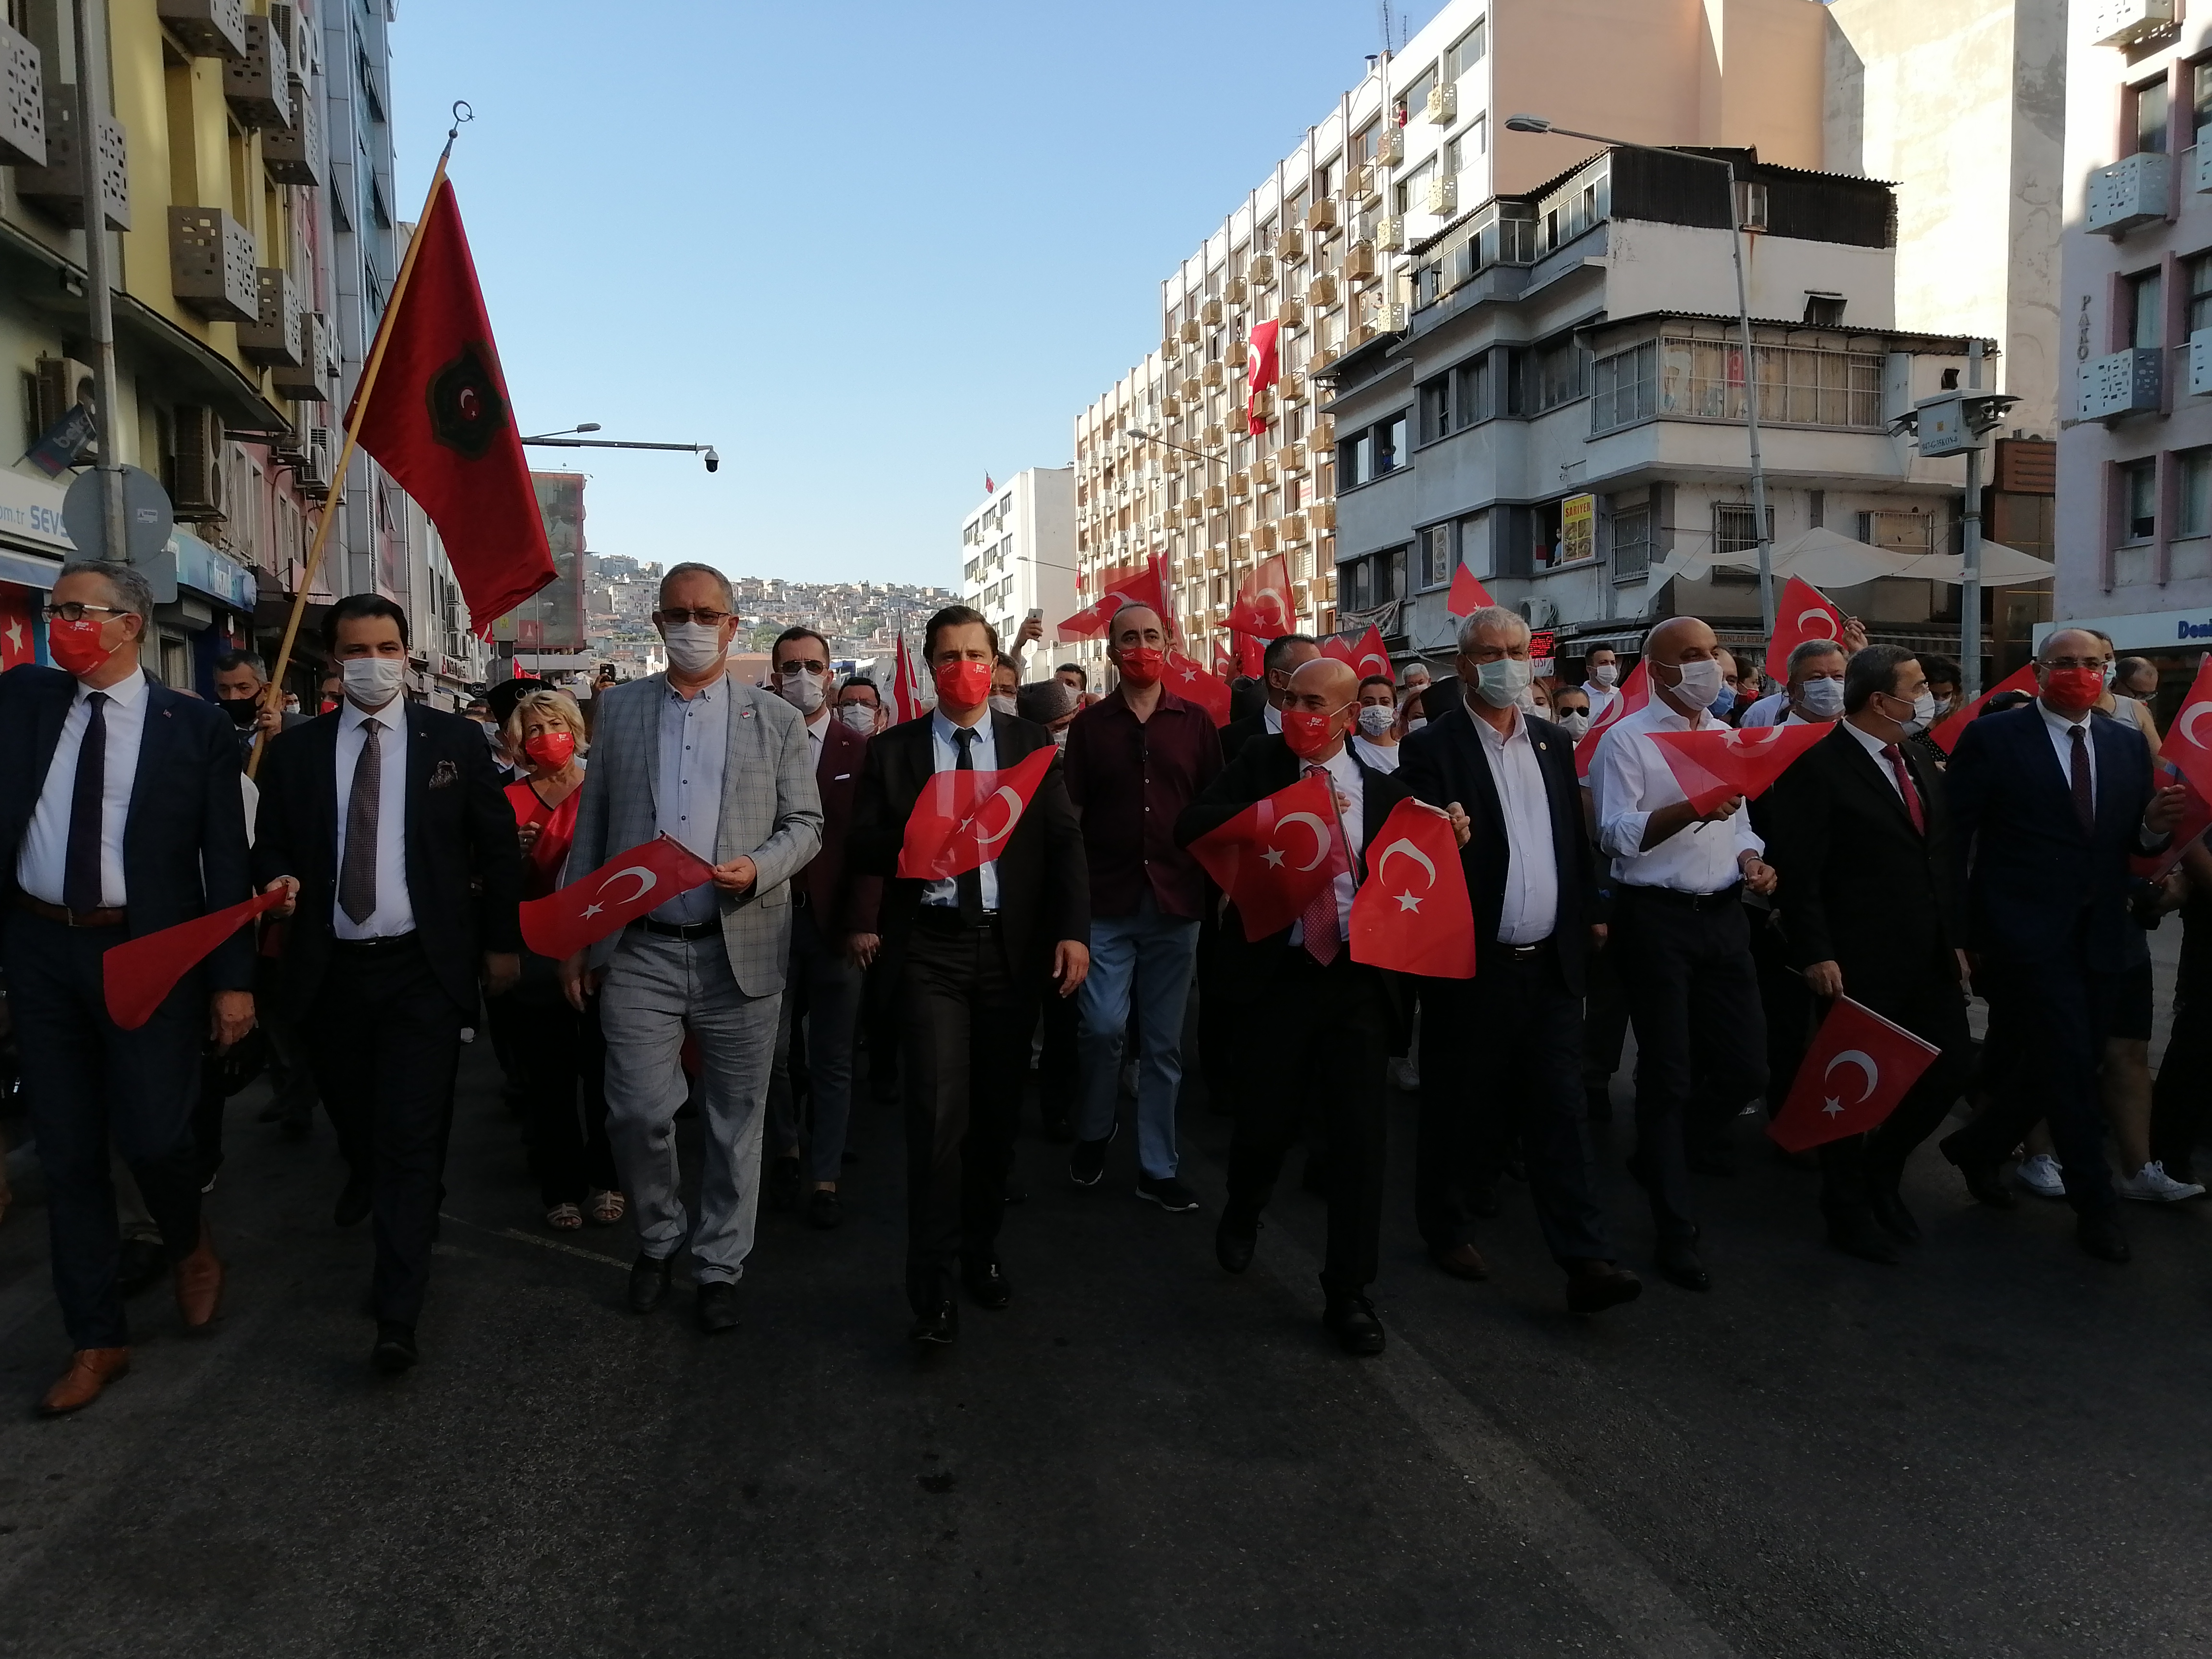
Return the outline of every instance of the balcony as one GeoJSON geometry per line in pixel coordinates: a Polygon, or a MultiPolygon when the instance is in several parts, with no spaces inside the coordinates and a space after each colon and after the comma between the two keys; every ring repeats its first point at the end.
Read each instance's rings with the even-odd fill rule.
{"type": "MultiPolygon", "coordinates": [[[[46,166],[18,167],[15,175],[16,191],[71,228],[82,228],[86,219],[77,145],[76,87],[64,84],[49,90],[45,96],[46,166]]],[[[129,180],[125,129],[112,118],[104,123],[100,137],[100,178],[104,220],[109,230],[128,230],[131,227],[129,180]]]]}
{"type": "Polygon", "coordinates": [[[1448,125],[1458,118],[1456,85],[1441,82],[1430,89],[1425,109],[1426,118],[1431,125],[1448,125]]]}
{"type": "Polygon", "coordinates": [[[2173,25],[2175,0],[2091,0],[2087,36],[2093,45],[2124,48],[2173,25]]]}
{"type": "Polygon", "coordinates": [[[246,51],[240,58],[225,64],[224,94],[242,124],[252,129],[289,129],[292,118],[289,55],[283,30],[267,15],[249,15],[246,20],[246,51]]]}
{"type": "Polygon", "coordinates": [[[1283,230],[1278,236],[1274,251],[1277,259],[1285,264],[1298,263],[1304,258],[1305,244],[1304,233],[1294,227],[1283,230]]]}
{"type": "Polygon", "coordinates": [[[1310,232],[1325,234],[1336,228],[1339,222],[1339,204],[1334,198],[1323,197],[1311,205],[1306,216],[1306,228],[1310,232]]]}
{"type": "Polygon", "coordinates": [[[235,61],[246,58],[248,50],[246,14],[242,0],[158,0],[157,14],[161,22],[182,47],[192,56],[235,61]]]}
{"type": "Polygon", "coordinates": [[[2166,219],[2168,215],[2172,178],[2172,158],[2165,154],[2143,151],[2091,173],[2087,185],[2085,219],[2090,231],[2118,238],[2141,226],[2166,219]]]}
{"type": "Polygon", "coordinates": [[[0,165],[42,167],[48,161],[41,60],[38,49],[22,34],[0,22],[0,165]]]}
{"type": "Polygon", "coordinates": [[[257,270],[258,314],[253,321],[240,325],[238,337],[240,353],[253,362],[268,367],[300,368],[305,362],[301,309],[289,273],[280,268],[263,267],[257,270]]]}
{"type": "Polygon", "coordinates": [[[206,319],[258,324],[260,319],[260,292],[253,238],[242,225],[219,209],[172,206],[168,210],[172,291],[180,303],[206,319]]]}
{"type": "Polygon", "coordinates": [[[274,182],[313,187],[323,184],[324,154],[318,109],[305,84],[295,79],[289,90],[294,119],[289,128],[264,130],[262,137],[263,164],[274,182]]]}
{"type": "Polygon", "coordinates": [[[2081,367],[2080,386],[2081,419],[2108,420],[2133,413],[2157,410],[2161,400],[2161,351],[2156,348],[2134,348],[2088,362],[2081,367]]]}
{"type": "Polygon", "coordinates": [[[1456,211],[1456,178],[1438,174],[1431,176],[1428,181],[1425,197],[1425,211],[1433,216],[1449,216],[1456,211]]]}

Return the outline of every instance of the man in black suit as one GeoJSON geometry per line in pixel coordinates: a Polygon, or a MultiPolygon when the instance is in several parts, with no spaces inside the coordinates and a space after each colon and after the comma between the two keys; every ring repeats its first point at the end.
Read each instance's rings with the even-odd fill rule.
{"type": "Polygon", "coordinates": [[[1940,775],[1905,738],[1906,724],[1932,715],[1934,699],[1921,663],[1904,647],[1875,644],[1851,657],[1844,677],[1844,715],[1823,740],[1790,765],[1765,799],[1768,857],[1779,878],[1774,901],[1787,962],[1818,1000],[1846,995],[1942,1051],[1878,1129],[1822,1146],[1823,1206],[1830,1243],[1847,1253],[1882,1264],[1899,1261],[1898,1242],[1917,1242],[1920,1231],[1899,1194],[1904,1165],[1960,1096],[1971,1061],[1948,813],[1940,775]]]}
{"type": "Polygon", "coordinates": [[[2057,629],[2045,638],[2034,666],[2039,696],[2033,704],[1974,720],[1961,732],[1945,778],[1954,827],[1954,859],[1966,895],[1966,948],[1972,954],[1975,987],[1990,1000],[1992,1025],[2011,1034],[2013,1086],[1999,1091],[1974,1121],[1941,1144],[1979,1201],[2001,1208],[2014,1201],[1999,1176],[1999,1164],[2039,1117],[2047,1123],[2065,1170],[2066,1196],[2077,1212],[2077,1241],[2087,1253],[2113,1262],[2130,1256],[2101,1141],[2097,1073],[2107,1030],[2148,951],[2142,930],[2126,913],[2130,856],[2161,850],[2180,817],[2184,787],[2157,787],[2147,742],[2132,725],[2094,715],[2111,648],[2088,629],[2057,629]]]}
{"type": "Polygon", "coordinates": [[[897,988],[908,1153],[908,1288],[916,1343],[947,1345],[958,1334],[954,1273],[980,1307],[1004,1309],[1012,1295],[995,1250],[1037,1001],[1048,976],[1060,997],[1073,996],[1088,972],[1088,877],[1079,828],[1055,757],[1016,824],[979,868],[939,882],[896,877],[907,823],[930,776],[943,770],[1005,771],[1054,740],[1042,726],[988,708],[993,667],[1000,654],[995,633],[978,611],[956,605],[933,614],[924,632],[924,652],[939,693],[933,713],[883,732],[869,742],[846,850],[854,870],[887,878],[878,917],[884,969],[897,988]]]}
{"type": "Polygon", "coordinates": [[[204,1223],[192,1121],[204,1042],[234,1044],[253,1026],[252,932],[228,939],[135,1030],[120,1030],[106,1014],[101,962],[108,948],[244,901],[251,893],[238,748],[228,720],[203,702],[152,683],[139,664],[154,599],[143,576],[126,564],[79,560],[62,570],[47,605],[50,652],[64,671],[23,665],[0,677],[0,878],[5,878],[4,961],[25,1093],[48,1191],[52,1274],[74,1359],[40,1401],[46,1415],[81,1409],[129,1368],[129,1336],[116,1281],[118,1240],[110,1145],[130,1169],[175,1267],[176,1297],[187,1328],[204,1328],[217,1312],[223,1273],[204,1223]]]}
{"type": "Polygon", "coordinates": [[[258,738],[272,739],[282,732],[306,724],[306,715],[282,711],[276,700],[269,697],[267,674],[260,659],[250,651],[234,650],[218,656],[214,663],[213,686],[216,703],[231,720],[238,737],[242,756],[250,756],[258,738]]]}
{"type": "MultiPolygon", "coordinates": [[[[1366,1292],[1377,1273],[1385,1155],[1387,1060],[1407,1046],[1408,1021],[1401,989],[1378,969],[1352,961],[1349,947],[1351,902],[1366,870],[1363,854],[1407,790],[1395,777],[1370,769],[1347,750],[1359,676],[1347,663],[1311,659],[1288,678],[1281,735],[1257,734],[1177,819],[1176,841],[1186,847],[1306,775],[1325,775],[1334,794],[1343,867],[1296,923],[1255,941],[1234,903],[1224,915],[1218,941],[1215,983],[1235,1008],[1237,1066],[1242,1079],[1227,1176],[1228,1200],[1216,1230],[1217,1256],[1226,1271],[1242,1273],[1254,1256],[1259,1219],[1311,1102],[1325,1119],[1328,1182],[1323,1323],[1348,1353],[1381,1353],[1386,1336],[1366,1292]]],[[[1468,832],[1463,814],[1455,820],[1462,841],[1468,832]]]]}
{"type": "Polygon", "coordinates": [[[386,1373],[406,1370],[417,1359],[416,1328],[426,1290],[462,1026],[473,1022],[480,981],[495,998],[512,987],[520,973],[520,860],[513,811],[496,783],[482,729],[469,720],[405,702],[407,617],[391,600],[369,593],[340,599],[323,619],[324,646],[343,676],[342,708],[276,739],[265,754],[254,866],[264,884],[283,881],[294,895],[283,964],[288,1009],[303,1028],[350,1174],[334,1218],[347,1226],[372,1212],[377,1254],[372,1293],[378,1332],[371,1362],[386,1373]]]}
{"type": "Polygon", "coordinates": [[[1471,980],[1424,980],[1420,1109],[1415,1170],[1416,1217],[1433,1262],[1462,1279],[1486,1279],[1488,1267],[1470,1238],[1467,1191],[1496,1182],[1504,1147],[1518,1132],[1547,1246],[1568,1276],[1567,1303],[1574,1312],[1595,1312],[1637,1297],[1641,1281],[1616,1264],[1608,1222],[1597,1197],[1581,1085],[1583,1006],[1589,954],[1605,930],[1591,922],[1595,862],[1583,827],[1571,739],[1558,726],[1524,714],[1518,702],[1531,681],[1530,629],[1515,611],[1485,606],[1462,623],[1455,665],[1462,696],[1404,742],[1398,778],[1419,799],[1457,812],[1466,802],[1472,830],[1461,855],[1474,915],[1478,969],[1471,980]]]}
{"type": "Polygon", "coordinates": [[[1298,668],[1320,656],[1320,644],[1310,636],[1287,633],[1267,642],[1262,658],[1265,705],[1257,714],[1231,721],[1219,733],[1224,764],[1233,761],[1243,744],[1256,736],[1281,734],[1283,712],[1291,706],[1290,679],[1298,668]]]}

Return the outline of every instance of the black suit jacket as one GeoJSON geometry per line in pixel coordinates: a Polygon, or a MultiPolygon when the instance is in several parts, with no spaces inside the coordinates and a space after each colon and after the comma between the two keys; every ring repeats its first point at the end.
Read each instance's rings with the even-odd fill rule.
{"type": "MultiPolygon", "coordinates": [[[[453,1000],[465,1010],[477,1006],[479,958],[483,952],[519,953],[522,949],[518,915],[521,868],[512,808],[501,791],[481,727],[468,719],[412,703],[407,705],[407,780],[404,830],[408,896],[420,940],[432,969],[453,1000]]],[[[258,884],[288,874],[302,884],[285,945],[283,980],[288,1007],[298,1017],[313,1006],[331,956],[338,830],[335,748],[343,711],[314,718],[298,729],[280,733],[264,752],[253,862],[258,884]]]]}
{"type": "Polygon", "coordinates": [[[1779,878],[1775,899],[1791,965],[1801,969],[1820,961],[1838,963],[1847,995],[1881,1011],[1892,1000],[1908,1002],[1931,987],[1956,978],[1952,951],[1960,941],[1949,813],[1942,777],[1911,744],[1900,745],[1905,762],[1923,804],[1926,833],[1915,830],[1902,799],[1881,765],[1840,723],[1784,773],[1765,797],[1766,860],[1779,878]]]}
{"type": "MultiPolygon", "coordinates": [[[[1090,915],[1087,865],[1079,823],[1066,791],[1062,765],[1056,756],[994,862],[1000,923],[1009,969],[1025,988],[1049,973],[1054,946],[1063,939],[1088,945],[1090,915]]],[[[885,878],[878,912],[883,957],[895,984],[927,882],[896,878],[896,866],[908,819],[926,781],[935,771],[932,734],[934,715],[927,714],[892,726],[868,739],[845,851],[851,869],[885,878]]],[[[998,769],[1006,770],[1053,739],[1042,726],[994,711],[990,715],[998,769]]]]}
{"type": "Polygon", "coordinates": [[[869,739],[852,731],[832,714],[823,722],[822,752],[815,770],[823,814],[820,850],[793,878],[794,887],[805,895],[819,928],[825,933],[875,933],[881,897],[880,878],[854,870],[848,863],[846,843],[869,739]]]}
{"type": "Polygon", "coordinates": [[[1234,761],[1243,746],[1254,738],[1269,735],[1265,721],[1264,710],[1231,722],[1220,729],[1218,735],[1224,765],[1234,761]]]}
{"type": "MultiPolygon", "coordinates": [[[[1472,820],[1472,834],[1461,855],[1475,921],[1479,978],[1486,958],[1499,949],[1497,939],[1510,859],[1503,810],[1474,718],[1463,705],[1452,708],[1403,740],[1398,780],[1418,799],[1440,808],[1458,801],[1472,820]]],[[[1583,994],[1595,884],[1593,855],[1583,825],[1572,740],[1562,728],[1540,719],[1527,716],[1528,732],[1545,784],[1559,896],[1557,916],[1552,936],[1563,976],[1571,994],[1583,994]]]]}
{"type": "MultiPolygon", "coordinates": [[[[149,681],[141,744],[125,830],[123,850],[128,935],[134,939],[242,902],[252,894],[238,749],[230,721],[218,709],[149,681]]],[[[0,860],[5,903],[15,904],[19,854],[77,687],[73,677],[54,669],[26,664],[0,675],[0,860]]],[[[216,947],[201,970],[201,990],[252,990],[254,981],[254,930],[246,927],[216,947]]]]}

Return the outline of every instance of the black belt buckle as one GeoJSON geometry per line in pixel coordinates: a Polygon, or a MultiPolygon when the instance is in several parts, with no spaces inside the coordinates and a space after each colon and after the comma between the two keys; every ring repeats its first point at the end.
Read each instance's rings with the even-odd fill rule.
{"type": "Polygon", "coordinates": [[[639,924],[649,934],[689,941],[708,937],[720,932],[719,919],[689,924],[671,924],[648,917],[641,919],[639,924]]]}

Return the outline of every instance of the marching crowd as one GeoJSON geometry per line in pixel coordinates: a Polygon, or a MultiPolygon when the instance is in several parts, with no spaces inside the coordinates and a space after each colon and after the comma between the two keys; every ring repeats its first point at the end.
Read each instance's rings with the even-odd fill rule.
{"type": "Polygon", "coordinates": [[[74,1353],[40,1408],[78,1410],[129,1368],[125,1294],[168,1271],[188,1329],[217,1318],[226,1276],[203,1202],[222,1160],[222,1102],[257,1067],[270,1076],[266,1121],[302,1136],[321,1098],[347,1169],[333,1220],[373,1223],[374,1366],[415,1364],[461,1045],[481,1028],[500,1056],[550,1228],[635,1224],[629,1306],[652,1314],[686,1249],[702,1330],[732,1329],[762,1201],[836,1227],[855,1093],[900,1101],[905,1125],[906,1282],[917,1344],[955,1341],[962,1304],[1003,1310],[1014,1294],[998,1244],[1028,1081],[1077,1186],[1099,1186],[1127,1117],[1140,1200],[1192,1212],[1177,1128],[1188,1029],[1212,1109],[1234,1115],[1216,1257],[1240,1273],[1291,1154],[1327,1206],[1322,1322],[1349,1353],[1384,1348],[1375,1306],[1390,1091],[1415,1093],[1414,1218],[1434,1266],[1470,1281],[1489,1273],[1477,1237],[1508,1176],[1524,1178],[1571,1310],[1594,1314],[1641,1293],[1598,1182],[1589,1124],[1610,1120],[1626,1030],[1635,1030],[1632,1173],[1650,1206],[1650,1260],[1669,1284],[1707,1291],[1696,1176],[1733,1172],[1738,1116],[1784,1102],[1826,1010],[1848,997],[1936,1055],[1877,1127],[1818,1148],[1828,1240],[1867,1261],[1897,1264],[1921,1231],[1899,1189],[1907,1158],[1964,1104],[1940,1148],[1976,1201],[2006,1208],[2017,1186],[2071,1204],[2084,1251],[2125,1261],[2120,1200],[2185,1200],[2211,1095],[2212,853],[2175,845],[2185,793],[2159,773],[2149,677],[2086,628],[2050,633],[2027,692],[1989,700],[1945,751],[1927,733],[1960,702],[1957,665],[1858,635],[1798,647],[1778,691],[1691,617],[1650,630],[1633,697],[1612,650],[1590,650],[1579,684],[1538,677],[1524,621],[1487,605],[1462,620],[1449,674],[1364,675],[1310,636],[1276,637],[1223,723],[1170,683],[1168,620],[1142,604],[1112,617],[1103,695],[1073,664],[1030,683],[981,615],[956,605],[932,617],[921,643],[934,706],[896,723],[876,684],[835,676],[826,641],[801,627],[776,640],[764,689],[726,674],[738,618],[727,579],[698,563],[669,570],[656,609],[668,670],[578,700],[529,679],[502,683],[469,719],[406,699],[407,618],[375,595],[341,599],[323,618],[324,713],[285,714],[250,655],[222,659],[213,704],[154,683],[139,665],[152,596],[129,567],[84,561],[64,569],[46,611],[53,663],[0,675],[0,816],[6,998],[50,1213],[53,1280],[74,1353]],[[1419,977],[1361,960],[1352,919],[1386,818],[1411,799],[1457,845],[1474,934],[1472,977],[1419,977]],[[1300,785],[1334,811],[1304,814],[1328,869],[1288,925],[1254,929],[1193,847],[1300,785]],[[107,951],[262,894],[267,915],[218,943],[142,1025],[118,1025],[102,994],[107,951]],[[1723,725],[1828,727],[1757,798],[1686,796],[1660,738],[1723,725]],[[528,948],[520,910],[590,878],[649,910],[557,960],[528,948]],[[914,864],[910,830],[952,772],[1011,799],[960,867],[914,864]],[[2179,908],[2185,929],[2173,1040],[2152,1086],[2149,928],[2179,908]],[[672,894],[629,854],[665,837],[712,874],[672,894]],[[688,1203],[674,1127],[696,1118],[701,1165],[688,1203]],[[1969,1036],[1968,996],[1988,1000],[1987,1037],[1969,1036]]]}

